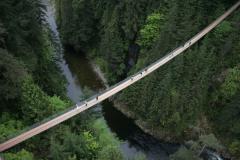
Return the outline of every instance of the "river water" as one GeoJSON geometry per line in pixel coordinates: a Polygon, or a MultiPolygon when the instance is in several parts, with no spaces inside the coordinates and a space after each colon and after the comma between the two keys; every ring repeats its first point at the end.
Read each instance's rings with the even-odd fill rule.
{"type": "MultiPolygon", "coordinates": [[[[133,121],[114,108],[113,104],[107,100],[99,106],[97,110],[104,119],[109,129],[121,142],[121,147],[122,152],[126,159],[133,158],[136,154],[141,153],[146,155],[147,159],[152,160],[169,160],[169,153],[173,153],[176,149],[178,145],[165,143],[157,140],[151,136],[143,132],[140,128],[135,125],[133,121]]],[[[93,69],[92,65],[90,63],[83,54],[77,53],[74,50],[66,48],[63,50],[56,23],[55,19],[54,8],[52,4],[47,0],[42,0],[46,7],[46,20],[49,25],[51,30],[53,34],[53,38],[56,44],[60,57],[60,59],[58,63],[62,71],[62,73],[66,78],[68,83],[67,88],[67,94],[70,99],[74,102],[79,102],[80,98],[83,94],[83,89],[86,87],[96,92],[104,89],[104,84],[93,69]]]]}

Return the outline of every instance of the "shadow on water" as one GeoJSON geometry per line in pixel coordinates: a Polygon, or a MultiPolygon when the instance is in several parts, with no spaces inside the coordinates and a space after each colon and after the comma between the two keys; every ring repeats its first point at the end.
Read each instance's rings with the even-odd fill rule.
{"type": "Polygon", "coordinates": [[[91,70],[93,70],[91,65],[83,53],[79,54],[74,51],[71,47],[65,47],[65,51],[66,50],[63,58],[64,58],[67,63],[68,64],[71,71],[75,75],[77,80],[76,81],[81,88],[87,87],[91,89],[92,90],[97,91],[105,87],[104,86],[104,85],[100,78],[96,75],[96,73],[91,70]]]}
{"type": "MultiPolygon", "coordinates": [[[[101,108],[101,114],[112,133],[114,133],[121,142],[121,149],[123,153],[126,158],[133,158],[137,153],[141,152],[145,154],[149,160],[169,160],[169,153],[173,153],[177,149],[178,145],[165,143],[161,142],[157,140],[151,136],[143,132],[140,128],[135,125],[133,121],[114,108],[113,104],[107,100],[102,103],[101,108]]],[[[77,53],[72,49],[68,47],[63,51],[61,43],[54,16],[54,7],[50,4],[49,0],[42,0],[43,4],[45,4],[47,8],[46,13],[46,20],[48,23],[53,34],[53,38],[55,42],[59,48],[60,60],[58,63],[62,71],[62,73],[66,78],[68,83],[67,88],[67,94],[70,99],[75,102],[78,102],[83,94],[82,92],[85,87],[97,92],[104,89],[104,84],[98,76],[94,71],[90,63],[86,57],[82,54],[77,53]]]]}
{"type": "Polygon", "coordinates": [[[125,153],[128,157],[133,157],[137,152],[141,152],[145,154],[146,154],[147,158],[150,159],[156,160],[157,159],[165,160],[169,159],[169,154],[173,153],[178,149],[178,145],[162,142],[145,133],[137,126],[135,124],[133,120],[127,117],[112,106],[114,104],[108,101],[104,101],[106,102],[103,102],[103,115],[105,119],[107,124],[113,133],[115,133],[119,139],[123,141],[122,148],[125,153]]]}

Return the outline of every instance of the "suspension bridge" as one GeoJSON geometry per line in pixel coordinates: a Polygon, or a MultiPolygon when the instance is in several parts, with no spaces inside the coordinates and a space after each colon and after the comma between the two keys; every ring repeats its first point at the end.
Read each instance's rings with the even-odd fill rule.
{"type": "Polygon", "coordinates": [[[156,70],[182,53],[201,39],[207,34],[211,31],[223,21],[237,9],[240,5],[240,0],[238,2],[217,19],[208,26],[182,45],[169,53],[165,56],[154,63],[143,69],[135,74],[131,76],[111,87],[107,89],[101,93],[94,96],[82,102],[77,103],[76,105],[59,114],[49,118],[41,123],[34,125],[20,134],[8,140],[0,145],[0,153],[26,140],[47,130],[69,119],[90,108],[121,91],[126,88],[140,80],[156,70]]]}

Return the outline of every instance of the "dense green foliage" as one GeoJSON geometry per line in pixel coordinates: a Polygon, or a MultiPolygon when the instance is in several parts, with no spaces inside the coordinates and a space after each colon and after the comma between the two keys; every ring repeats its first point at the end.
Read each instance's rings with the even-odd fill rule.
{"type": "Polygon", "coordinates": [[[23,150],[20,151],[15,154],[11,153],[9,153],[5,154],[4,157],[6,160],[34,160],[34,158],[32,154],[27,151],[23,150]]]}
{"type": "MultiPolygon", "coordinates": [[[[190,149],[182,148],[170,159],[198,159],[195,154],[203,144],[218,151],[223,151],[222,142],[235,159],[240,157],[240,58],[240,16],[239,11],[235,13],[189,50],[153,74],[124,91],[117,97],[117,101],[129,110],[134,118],[144,122],[144,126],[155,133],[160,138],[167,140],[193,140],[190,149]]],[[[202,0],[183,1],[171,0],[124,0],[120,1],[112,0],[55,0],[57,6],[58,22],[61,32],[63,43],[84,52],[100,66],[111,84],[120,80],[162,57],[169,51],[180,45],[219,16],[236,1],[234,0],[216,0],[212,1],[202,0]]],[[[0,5],[0,112],[0,141],[8,136],[59,111],[63,110],[70,105],[65,94],[65,83],[55,62],[56,58],[49,31],[44,25],[44,8],[39,0],[1,0],[0,5]]],[[[45,134],[35,137],[21,145],[22,150],[15,148],[2,155],[8,160],[23,159],[64,159],[68,160],[87,159],[97,159],[101,160],[110,159],[118,160],[123,159],[118,143],[108,131],[102,120],[96,120],[91,112],[75,118],[49,131],[45,134]],[[46,148],[43,153],[42,148],[46,148]]]]}
{"type": "MultiPolygon", "coordinates": [[[[62,130],[61,136],[57,136],[51,139],[51,151],[50,155],[51,159],[58,160],[67,159],[65,160],[76,159],[96,159],[100,160],[107,159],[111,159],[122,160],[123,158],[121,153],[119,150],[119,145],[115,138],[108,130],[105,123],[103,119],[98,119],[100,120],[88,121],[88,127],[89,131],[83,130],[70,130],[66,128],[62,130]]],[[[74,125],[82,125],[77,123],[74,125]]]]}
{"type": "MultiPolygon", "coordinates": [[[[57,111],[66,108],[69,104],[65,97],[65,83],[55,62],[55,58],[52,46],[50,40],[49,31],[42,25],[44,21],[43,5],[38,1],[32,0],[24,0],[18,2],[14,0],[5,0],[0,2],[0,58],[0,95],[0,111],[1,115],[0,122],[0,140],[2,141],[9,136],[16,134],[21,130],[34,123],[44,119],[46,115],[50,115],[57,111]],[[60,108],[56,108],[56,104],[61,104],[60,108]]],[[[14,160],[19,159],[34,159],[33,153],[28,152],[33,150],[40,141],[39,137],[26,144],[24,144],[26,150],[13,149],[11,153],[5,153],[4,155],[5,159],[14,160]]],[[[42,147],[46,144],[41,143],[42,146],[42,147]]],[[[46,135],[41,136],[43,139],[46,135]]]]}
{"type": "MultiPolygon", "coordinates": [[[[147,123],[146,127],[150,130],[157,131],[157,136],[167,140],[194,139],[198,138],[201,134],[213,133],[226,145],[229,150],[235,157],[239,157],[240,149],[240,115],[239,101],[240,91],[239,63],[240,43],[240,33],[239,26],[240,16],[239,12],[235,12],[232,16],[227,19],[212,32],[186,52],[153,74],[129,88],[119,95],[117,100],[132,113],[133,117],[147,123]]],[[[228,1],[224,0],[212,1],[203,0],[181,1],[172,0],[168,1],[146,0],[124,0],[120,1],[110,0],[104,0],[100,1],[96,0],[71,0],[72,3],[66,0],[56,0],[58,7],[59,25],[62,31],[62,38],[65,44],[70,45],[87,53],[89,57],[95,59],[96,63],[101,67],[110,83],[114,83],[149,64],[162,57],[168,52],[186,41],[222,14],[235,2],[234,0],[228,1]],[[133,68],[128,62],[134,60],[134,57],[138,57],[133,68]],[[140,52],[136,51],[139,46],[141,48],[140,52]]]]}
{"type": "MultiPolygon", "coordinates": [[[[125,75],[128,68],[127,61],[127,57],[132,55],[127,52],[129,49],[129,45],[134,45],[137,38],[137,34],[146,17],[146,12],[151,12],[147,10],[159,6],[157,2],[152,3],[144,0],[138,1],[130,1],[126,0],[121,2],[105,0],[101,1],[95,0],[88,1],[72,0],[55,0],[58,7],[58,22],[61,29],[61,34],[64,44],[73,46],[75,49],[91,53],[87,55],[94,59],[95,59],[105,73],[110,83],[113,83],[119,80],[125,75]]],[[[157,13],[151,17],[153,18],[149,18],[150,25],[145,27],[146,32],[152,24],[156,27],[158,19],[162,21],[163,17],[157,13]]],[[[155,37],[144,37],[146,41],[153,41],[155,37]]],[[[144,35],[144,29],[142,31],[144,35]]]]}
{"type": "MultiPolygon", "coordinates": [[[[51,35],[50,31],[47,26],[45,20],[44,6],[40,2],[40,0],[23,0],[19,1],[13,0],[4,0],[0,2],[0,98],[0,141],[2,142],[10,136],[17,135],[22,130],[31,125],[42,121],[42,120],[71,106],[71,102],[66,97],[66,83],[57,65],[57,57],[51,35]]],[[[84,115],[73,119],[52,129],[46,133],[36,136],[29,140],[1,154],[0,156],[7,160],[24,160],[47,159],[58,160],[97,159],[101,160],[110,159],[119,160],[123,159],[122,154],[119,149],[119,143],[107,128],[103,120],[96,120],[95,114],[89,113],[85,113],[84,115]]]]}

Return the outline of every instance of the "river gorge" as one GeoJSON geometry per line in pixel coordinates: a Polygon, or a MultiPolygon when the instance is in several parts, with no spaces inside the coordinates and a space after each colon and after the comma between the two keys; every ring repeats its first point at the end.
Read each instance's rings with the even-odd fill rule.
{"type": "MultiPolygon", "coordinates": [[[[138,127],[134,123],[134,121],[128,118],[114,107],[112,102],[107,100],[93,110],[98,113],[100,118],[104,118],[110,132],[112,132],[121,143],[120,147],[123,154],[126,159],[133,158],[136,154],[141,153],[146,155],[147,159],[152,160],[156,159],[167,160],[169,159],[169,154],[173,153],[176,149],[177,145],[162,142],[145,133],[138,127]]],[[[67,87],[67,95],[73,102],[77,103],[83,95],[84,88],[88,88],[94,92],[98,92],[104,89],[105,87],[104,83],[94,69],[93,65],[91,63],[85,56],[83,53],[77,53],[70,47],[62,47],[60,37],[56,23],[54,13],[54,5],[47,0],[42,1],[47,6],[46,13],[46,19],[52,32],[53,38],[55,42],[56,46],[59,57],[59,65],[61,69],[62,73],[66,78],[68,84],[67,87]]]]}

